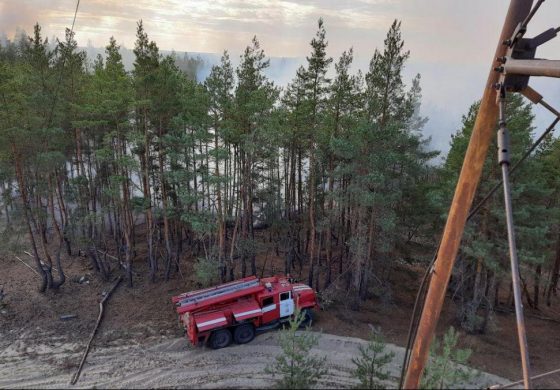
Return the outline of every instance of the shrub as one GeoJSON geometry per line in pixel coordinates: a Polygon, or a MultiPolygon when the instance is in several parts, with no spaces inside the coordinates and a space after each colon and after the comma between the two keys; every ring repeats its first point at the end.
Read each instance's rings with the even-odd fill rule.
{"type": "Polygon", "coordinates": [[[194,265],[194,271],[196,280],[201,283],[203,287],[208,287],[214,285],[220,281],[220,265],[218,260],[211,256],[209,257],[200,257],[194,265]]]}

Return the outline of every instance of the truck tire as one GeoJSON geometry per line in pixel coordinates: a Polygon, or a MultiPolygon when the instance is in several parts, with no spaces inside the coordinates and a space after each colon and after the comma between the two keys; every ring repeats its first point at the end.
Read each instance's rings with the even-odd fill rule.
{"type": "Polygon", "coordinates": [[[255,329],[253,325],[251,324],[244,324],[235,328],[234,333],[234,339],[237,344],[244,344],[249,342],[253,340],[255,336],[255,329]]]}
{"type": "Polygon", "coordinates": [[[314,317],[312,309],[307,308],[302,310],[303,314],[303,320],[301,324],[300,323],[300,328],[306,328],[312,326],[314,319],[314,317]]]}
{"type": "Polygon", "coordinates": [[[214,331],[211,336],[209,342],[211,349],[219,349],[224,348],[230,345],[232,341],[232,336],[231,332],[227,329],[219,329],[221,330],[214,331]]]}

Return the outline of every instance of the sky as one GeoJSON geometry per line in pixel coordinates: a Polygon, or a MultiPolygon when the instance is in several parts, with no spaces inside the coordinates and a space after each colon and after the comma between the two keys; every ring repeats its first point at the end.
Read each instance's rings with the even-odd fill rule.
{"type": "MultiPolygon", "coordinates": [[[[385,35],[394,18],[401,20],[405,47],[412,52],[404,74],[407,82],[417,73],[422,74],[423,101],[422,114],[430,118],[424,132],[432,137],[432,147],[447,152],[451,135],[460,128],[461,117],[468,109],[469,105],[481,96],[509,0],[313,0],[307,1],[283,0],[81,0],[75,28],[78,45],[104,47],[112,34],[122,46],[130,48],[134,45],[136,22],[142,18],[148,35],[161,49],[193,52],[220,53],[226,48],[236,57],[256,34],[267,55],[275,57],[294,57],[304,63],[319,17],[324,18],[329,44],[327,53],[336,59],[345,50],[352,46],[355,54],[354,69],[366,70],[375,48],[382,48],[385,35]]],[[[76,0],[0,0],[0,31],[12,37],[18,27],[30,33],[34,23],[39,21],[46,37],[63,36],[65,28],[71,26],[76,0]]],[[[560,27],[560,0],[546,1],[529,27],[528,36],[533,36],[551,27],[560,27]]],[[[560,107],[560,80],[543,79],[531,81],[548,101],[560,107]]],[[[560,38],[540,48],[537,54],[540,58],[560,59],[560,38]]],[[[551,116],[538,107],[535,111],[538,132],[551,121],[551,116]]],[[[286,82],[283,75],[277,82],[281,84],[286,82]]]]}

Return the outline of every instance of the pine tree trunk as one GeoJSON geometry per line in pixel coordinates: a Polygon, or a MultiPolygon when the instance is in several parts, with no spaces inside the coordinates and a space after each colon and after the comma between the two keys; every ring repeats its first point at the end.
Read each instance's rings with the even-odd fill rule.
{"type": "Polygon", "coordinates": [[[370,217],[368,229],[368,239],[366,257],[364,268],[362,275],[362,280],[360,284],[360,288],[359,292],[361,300],[366,300],[368,295],[369,273],[371,272],[372,264],[372,258],[374,250],[374,237],[375,227],[374,223],[375,219],[375,213],[373,207],[370,213],[370,217]]]}
{"type": "Polygon", "coordinates": [[[62,181],[63,179],[60,174],[57,174],[56,183],[57,187],[55,191],[57,196],[57,202],[59,206],[59,212],[62,226],[62,230],[64,238],[63,237],[65,243],[66,249],[68,256],[72,256],[71,243],[68,237],[67,227],[69,218],[67,208],[64,200],[62,186],[62,181]]]}
{"type": "MultiPolygon", "coordinates": [[[[222,282],[225,282],[226,276],[226,268],[224,263],[225,249],[225,243],[226,233],[224,215],[222,204],[221,177],[220,174],[219,161],[216,156],[215,167],[215,174],[217,181],[215,193],[217,205],[217,226],[218,258],[222,282]]],[[[214,145],[216,151],[219,147],[217,128],[217,123],[214,127],[215,134],[214,145]]]]}
{"type": "Polygon", "coordinates": [[[300,149],[298,147],[298,194],[297,198],[298,210],[298,215],[300,215],[303,211],[303,191],[302,187],[303,183],[302,176],[302,154],[300,149]]]}
{"type": "Polygon", "coordinates": [[[63,235],[57,220],[54,208],[54,194],[55,190],[52,183],[52,175],[48,175],[48,205],[50,210],[52,222],[56,232],[59,239],[59,245],[55,256],[56,260],[57,268],[59,275],[59,279],[56,283],[57,288],[61,286],[65,283],[66,278],[62,266],[60,256],[61,249],[64,241],[63,235]]]}
{"type": "Polygon", "coordinates": [[[557,241],[554,265],[551,274],[550,280],[547,291],[547,306],[551,307],[551,300],[552,294],[556,295],[558,282],[560,273],[560,233],[557,240],[557,241]]]}
{"type": "Polygon", "coordinates": [[[238,232],[240,223],[241,215],[239,208],[239,204],[241,201],[241,196],[237,196],[237,201],[235,223],[230,246],[230,258],[229,275],[230,281],[234,281],[234,271],[235,267],[234,258],[235,248],[237,244],[238,237],[238,232]]]}
{"type": "Polygon", "coordinates": [[[542,267],[539,263],[539,265],[537,265],[534,277],[534,287],[533,302],[534,300],[535,309],[539,309],[539,301],[540,283],[542,271],[542,267]]]}
{"type": "Polygon", "coordinates": [[[315,237],[316,233],[315,218],[315,198],[316,194],[315,181],[315,154],[313,144],[311,147],[310,162],[309,185],[309,202],[308,207],[309,233],[308,231],[309,239],[308,254],[309,256],[310,266],[308,278],[308,286],[313,287],[314,278],[313,280],[315,263],[315,237]]]}
{"type": "Polygon", "coordinates": [[[16,150],[15,146],[12,144],[12,150],[14,158],[16,177],[20,191],[24,210],[25,222],[27,227],[33,255],[36,265],[38,271],[42,281],[39,290],[43,294],[49,286],[47,274],[41,263],[37,248],[35,237],[33,231],[31,220],[31,210],[29,202],[27,189],[21,164],[21,155],[16,150]]]}
{"type": "Polygon", "coordinates": [[[156,269],[157,267],[153,249],[153,239],[154,227],[152,209],[152,204],[150,182],[149,176],[150,170],[150,141],[147,123],[147,114],[145,108],[143,111],[143,119],[142,121],[144,129],[144,150],[141,156],[141,163],[143,188],[144,202],[146,202],[146,208],[145,212],[146,216],[146,237],[148,248],[148,262],[150,266],[150,280],[155,283],[156,277],[156,269]]]}
{"type": "Polygon", "coordinates": [[[161,121],[160,120],[159,141],[159,149],[158,153],[159,171],[161,191],[162,207],[164,230],[165,254],[166,252],[165,263],[165,281],[169,280],[171,268],[171,259],[173,255],[171,250],[170,233],[168,213],[168,205],[167,182],[164,173],[165,159],[163,149],[164,151],[163,138],[163,130],[161,121]]]}
{"type": "Polygon", "coordinates": [[[326,234],[326,259],[327,273],[325,279],[324,288],[326,288],[331,284],[332,262],[332,241],[333,229],[332,227],[334,223],[333,217],[332,215],[334,207],[333,195],[334,189],[334,177],[333,173],[334,169],[334,164],[331,156],[329,163],[329,172],[328,191],[331,196],[328,203],[327,211],[329,222],[326,234]]]}
{"type": "MultiPolygon", "coordinates": [[[[125,166],[121,166],[121,176],[125,178],[122,181],[122,212],[123,216],[122,220],[125,249],[125,253],[126,275],[129,287],[133,287],[133,275],[132,270],[133,256],[132,256],[134,244],[133,245],[134,227],[134,223],[130,206],[130,196],[131,194],[129,186],[130,180],[130,173],[125,166]]],[[[120,145],[120,152],[122,156],[126,155],[126,143],[121,139],[119,139],[120,145]]],[[[117,248],[120,259],[121,248],[120,244],[117,248]]]]}

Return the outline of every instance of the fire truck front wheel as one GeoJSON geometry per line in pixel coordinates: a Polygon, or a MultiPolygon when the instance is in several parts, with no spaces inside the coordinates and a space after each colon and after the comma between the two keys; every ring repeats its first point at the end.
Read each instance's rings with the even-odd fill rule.
{"type": "Polygon", "coordinates": [[[231,344],[232,340],[232,336],[231,332],[227,329],[219,329],[221,330],[214,331],[211,336],[209,342],[211,348],[216,349],[224,348],[231,344]]]}
{"type": "Polygon", "coordinates": [[[244,324],[235,328],[234,335],[234,339],[237,344],[244,344],[249,342],[253,340],[255,336],[255,329],[253,325],[251,324],[244,324]]]}

